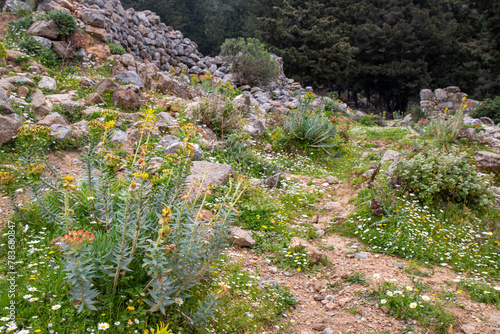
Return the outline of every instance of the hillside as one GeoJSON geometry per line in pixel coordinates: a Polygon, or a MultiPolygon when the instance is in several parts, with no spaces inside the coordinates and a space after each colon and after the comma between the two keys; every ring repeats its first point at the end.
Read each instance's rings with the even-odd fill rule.
{"type": "Polygon", "coordinates": [[[196,44],[150,11],[125,10],[119,0],[44,0],[38,12],[15,10],[16,14],[1,13],[0,22],[7,29],[0,45],[0,178],[0,317],[0,333],[76,333],[80,332],[137,333],[500,333],[500,184],[499,98],[475,101],[457,86],[420,90],[418,107],[407,113],[394,113],[394,119],[353,109],[333,94],[324,95],[285,76],[283,59],[268,53],[257,40],[231,40],[222,46],[223,56],[203,56],[196,44]]]}

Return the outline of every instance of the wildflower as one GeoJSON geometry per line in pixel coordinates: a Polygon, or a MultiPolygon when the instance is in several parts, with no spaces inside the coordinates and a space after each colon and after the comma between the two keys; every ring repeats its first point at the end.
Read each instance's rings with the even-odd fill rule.
{"type": "Polygon", "coordinates": [[[111,326],[107,323],[99,323],[98,326],[98,330],[106,330],[111,326]]]}
{"type": "Polygon", "coordinates": [[[430,297],[426,295],[423,295],[422,298],[424,301],[429,301],[430,299],[430,297]]]}
{"type": "Polygon", "coordinates": [[[129,306],[128,305],[127,310],[131,311],[135,310],[135,307],[131,306],[129,306]]]}
{"type": "Polygon", "coordinates": [[[39,291],[36,289],[38,288],[33,287],[29,287],[28,290],[28,291],[33,292],[39,291]]]}
{"type": "Polygon", "coordinates": [[[175,303],[179,304],[177,305],[182,305],[183,304],[183,300],[180,298],[176,298],[175,301],[175,303]]]}
{"type": "Polygon", "coordinates": [[[417,303],[413,302],[414,303],[410,303],[410,308],[414,309],[415,307],[416,309],[417,303]]]}
{"type": "Polygon", "coordinates": [[[115,326],[119,326],[120,324],[119,320],[118,322],[117,320],[114,324],[115,326]]]}
{"type": "Polygon", "coordinates": [[[384,299],[383,299],[379,302],[382,304],[386,304],[388,302],[384,299]]]}
{"type": "Polygon", "coordinates": [[[50,308],[53,310],[57,310],[62,307],[61,306],[61,305],[58,304],[53,306],[50,308]]]}
{"type": "Polygon", "coordinates": [[[139,320],[135,318],[134,321],[137,325],[138,324],[141,322],[139,320]]]}
{"type": "Polygon", "coordinates": [[[0,317],[0,321],[7,321],[11,319],[8,317],[2,317],[1,319],[0,317]]]}
{"type": "Polygon", "coordinates": [[[380,274],[377,273],[373,275],[373,278],[377,279],[380,278],[380,274]]]}
{"type": "Polygon", "coordinates": [[[24,299],[28,299],[32,297],[32,295],[30,294],[26,294],[28,295],[24,295],[23,298],[24,299]]]}
{"type": "Polygon", "coordinates": [[[393,294],[390,290],[389,292],[388,290],[387,295],[391,297],[392,295],[393,297],[393,294]]]}
{"type": "Polygon", "coordinates": [[[17,332],[16,334],[29,334],[29,330],[24,329],[22,330],[17,332]]]}
{"type": "Polygon", "coordinates": [[[37,329],[33,332],[38,333],[42,332],[41,331],[40,329],[37,329]]]}
{"type": "Polygon", "coordinates": [[[129,324],[129,326],[133,324],[131,323],[133,323],[131,319],[129,319],[127,323],[128,326],[129,324]]]}
{"type": "Polygon", "coordinates": [[[32,298],[31,298],[27,301],[32,302],[37,301],[39,298],[34,297],[32,298]]]}
{"type": "Polygon", "coordinates": [[[406,287],[407,291],[412,291],[413,290],[412,287],[408,286],[406,287]]]}

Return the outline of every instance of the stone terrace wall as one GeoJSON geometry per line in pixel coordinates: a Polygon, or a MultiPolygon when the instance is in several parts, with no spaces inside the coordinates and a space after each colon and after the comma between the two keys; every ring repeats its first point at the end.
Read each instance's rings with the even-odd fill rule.
{"type": "MultiPolygon", "coordinates": [[[[455,86],[451,86],[443,89],[439,88],[433,91],[429,89],[422,89],[420,93],[420,106],[426,114],[436,117],[443,115],[453,115],[459,109],[467,95],[466,93],[461,92],[459,87],[455,86]]],[[[468,99],[468,105],[465,111],[468,113],[477,108],[480,103],[477,101],[468,99]]]]}
{"type": "Polygon", "coordinates": [[[110,42],[120,45],[135,56],[137,60],[148,60],[156,65],[161,69],[168,70],[173,68],[179,71],[185,67],[192,73],[199,74],[210,70],[214,73],[219,65],[221,74],[226,72],[222,62],[209,57],[204,57],[198,50],[196,43],[183,36],[181,32],[177,31],[161,22],[160,17],[151,11],[136,11],[132,8],[125,10],[119,0],[51,0],[42,4],[39,9],[46,11],[57,10],[62,10],[70,12],[85,25],[85,30],[104,42],[110,42]]]}

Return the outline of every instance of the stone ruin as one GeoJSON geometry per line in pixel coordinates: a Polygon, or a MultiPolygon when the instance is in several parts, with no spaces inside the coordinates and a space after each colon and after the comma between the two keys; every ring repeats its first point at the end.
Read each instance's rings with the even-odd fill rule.
{"type": "MultiPolygon", "coordinates": [[[[434,90],[434,92],[430,89],[422,89],[420,93],[420,106],[426,115],[433,117],[437,117],[445,115],[453,115],[458,111],[464,102],[464,98],[469,96],[465,93],[460,91],[459,86],[450,86],[443,89],[439,88],[434,90]]],[[[465,112],[468,114],[479,106],[479,101],[467,99],[467,105],[465,112]]]]}

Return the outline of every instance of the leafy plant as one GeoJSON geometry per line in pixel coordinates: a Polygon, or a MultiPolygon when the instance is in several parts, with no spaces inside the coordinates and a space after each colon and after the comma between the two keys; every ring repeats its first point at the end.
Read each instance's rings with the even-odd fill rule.
{"type": "Polygon", "coordinates": [[[491,287],[491,286],[484,283],[479,283],[463,280],[459,284],[460,287],[466,289],[471,299],[476,302],[494,304],[500,304],[500,291],[491,287]]]}
{"type": "Polygon", "coordinates": [[[42,44],[34,38],[33,37],[29,37],[24,39],[19,42],[19,46],[20,50],[27,54],[31,56],[37,56],[41,53],[44,48],[42,44]]]}
{"type": "Polygon", "coordinates": [[[400,159],[394,172],[395,182],[401,187],[400,189],[414,193],[423,203],[433,203],[437,201],[447,201],[465,203],[486,207],[493,204],[493,196],[489,190],[491,183],[490,178],[486,175],[477,173],[475,165],[468,159],[466,153],[462,153],[455,150],[449,153],[440,152],[439,150],[431,150],[425,153],[419,153],[408,159],[400,159]]]}
{"type": "Polygon", "coordinates": [[[362,285],[364,286],[369,285],[363,272],[357,272],[352,275],[346,278],[345,281],[362,285]]]}
{"type": "Polygon", "coordinates": [[[45,14],[45,19],[52,20],[57,24],[58,28],[58,34],[61,36],[68,36],[69,34],[77,29],[77,23],[75,18],[69,13],[64,11],[59,10],[55,10],[49,12],[45,14]]]}
{"type": "Polygon", "coordinates": [[[122,55],[126,53],[126,50],[122,47],[121,46],[114,43],[110,43],[108,44],[110,49],[111,54],[115,54],[122,55]]]}
{"type": "Polygon", "coordinates": [[[359,123],[366,126],[375,126],[376,124],[374,120],[375,118],[376,120],[376,116],[365,116],[359,120],[359,123]]]}
{"type": "Polygon", "coordinates": [[[276,61],[272,59],[271,55],[265,48],[264,44],[257,39],[249,38],[247,39],[241,38],[235,39],[227,39],[221,47],[221,55],[227,59],[231,64],[231,71],[237,75],[240,82],[252,85],[265,85],[277,78],[278,70],[278,65],[276,61]]]}
{"type": "Polygon", "coordinates": [[[484,117],[488,117],[492,119],[496,123],[500,122],[500,96],[493,97],[495,98],[486,99],[482,101],[478,108],[472,112],[471,111],[471,116],[477,118],[484,117]]]}

